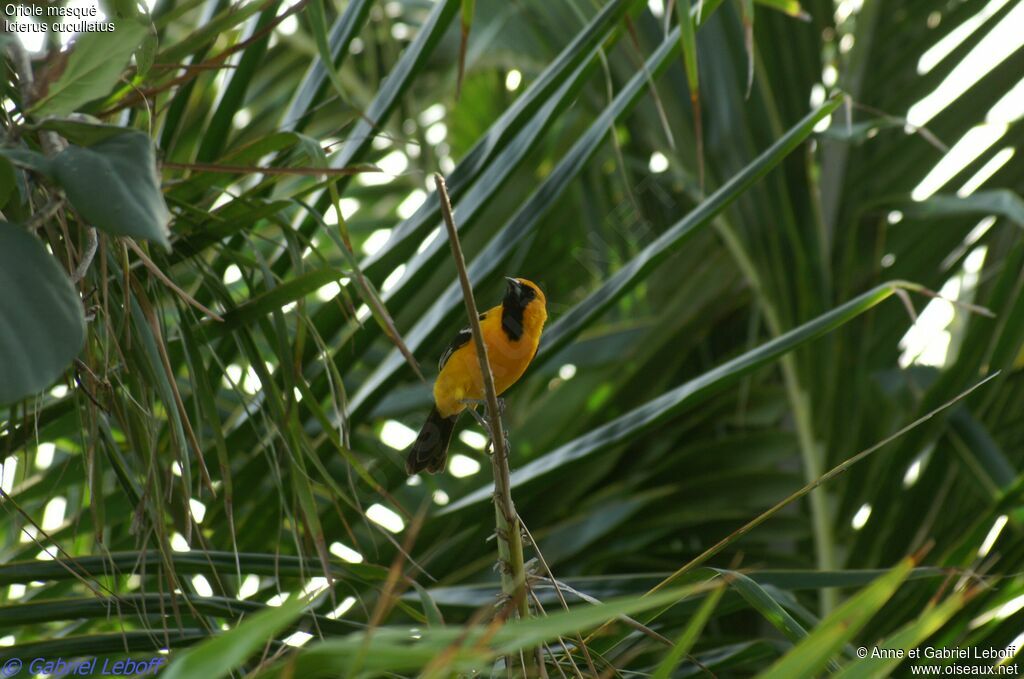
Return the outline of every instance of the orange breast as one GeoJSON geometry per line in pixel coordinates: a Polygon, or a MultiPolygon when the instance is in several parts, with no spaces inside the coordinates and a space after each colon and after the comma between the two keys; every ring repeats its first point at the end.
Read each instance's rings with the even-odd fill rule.
{"type": "MultiPolygon", "coordinates": [[[[488,311],[481,325],[497,393],[501,394],[521,378],[536,352],[546,315],[543,305],[531,303],[524,316],[524,332],[517,341],[511,341],[501,326],[501,307],[497,306],[488,311]]],[[[485,397],[475,344],[472,340],[453,353],[439,375],[434,386],[435,402],[440,413],[447,418],[465,409],[464,400],[483,401],[485,397]]]]}

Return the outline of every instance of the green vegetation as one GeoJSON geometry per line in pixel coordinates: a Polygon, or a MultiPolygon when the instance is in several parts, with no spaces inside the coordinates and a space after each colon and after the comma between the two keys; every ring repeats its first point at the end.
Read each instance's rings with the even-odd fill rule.
{"type": "Polygon", "coordinates": [[[1024,640],[1024,205],[1019,147],[1024,115],[1024,0],[804,0],[258,0],[159,0],[151,7],[113,0],[100,5],[117,31],[83,34],[64,52],[60,33],[0,37],[5,65],[0,123],[0,666],[9,658],[144,660],[166,653],[163,677],[547,676],[554,677],[909,676],[912,666],[1013,667],[1024,640]],[[533,366],[506,397],[511,493],[522,526],[528,601],[516,601],[495,512],[486,431],[462,417],[445,474],[406,479],[402,454],[429,409],[436,359],[467,316],[433,178],[445,176],[477,305],[486,309],[501,296],[504,275],[526,276],[545,289],[550,319],[533,366]]]}

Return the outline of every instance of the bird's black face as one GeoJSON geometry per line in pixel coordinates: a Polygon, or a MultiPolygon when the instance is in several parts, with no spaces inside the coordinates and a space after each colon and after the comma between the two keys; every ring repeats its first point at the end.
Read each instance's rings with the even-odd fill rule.
{"type": "Polygon", "coordinates": [[[536,292],[531,286],[523,284],[515,278],[505,277],[507,287],[505,296],[503,300],[503,306],[520,309],[524,309],[536,296],[536,292]]]}
{"type": "Polygon", "coordinates": [[[510,340],[517,341],[521,338],[524,328],[524,318],[525,310],[530,301],[536,298],[536,291],[530,285],[525,285],[515,278],[506,277],[507,288],[502,305],[502,328],[510,340]]]}

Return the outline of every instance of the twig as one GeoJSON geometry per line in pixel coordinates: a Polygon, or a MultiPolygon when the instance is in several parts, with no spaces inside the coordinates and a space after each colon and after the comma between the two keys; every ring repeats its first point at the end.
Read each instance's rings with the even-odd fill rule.
{"type": "MultiPolygon", "coordinates": [[[[35,98],[35,86],[31,60],[25,48],[17,41],[12,41],[8,46],[18,78],[18,86],[22,98],[21,105],[22,114],[27,118],[27,113],[35,98]]],[[[39,137],[43,151],[47,155],[55,155],[64,149],[66,145],[56,132],[41,130],[39,137]]]]}
{"type": "MultiPolygon", "coordinates": [[[[206,70],[220,66],[232,55],[245,50],[271,32],[281,23],[291,16],[303,10],[310,0],[299,0],[286,11],[279,14],[267,25],[247,38],[229,47],[222,52],[201,63],[183,67],[186,73],[167,82],[150,88],[143,89],[135,88],[134,96],[127,96],[123,98],[116,104],[96,115],[102,118],[124,109],[133,107],[137,103],[154,95],[190,81],[206,70]]],[[[274,4],[274,0],[267,0],[258,11],[263,11],[274,4]]]]}
{"type": "Polygon", "coordinates": [[[173,282],[170,278],[165,275],[159,268],[133,240],[125,237],[124,241],[131,250],[137,255],[144,266],[165,285],[178,295],[183,301],[197,309],[209,317],[219,322],[224,322],[223,318],[196,300],[173,282]]]}
{"type": "Polygon", "coordinates": [[[27,220],[24,224],[25,228],[29,230],[36,230],[40,228],[60,211],[64,206],[64,202],[63,198],[56,198],[51,200],[27,220]]]}
{"type": "Polygon", "coordinates": [[[174,402],[177,407],[185,439],[183,445],[190,444],[194,450],[199,466],[201,479],[213,497],[217,496],[206,463],[202,448],[191,424],[186,407],[180,393],[163,337],[159,321],[152,306],[144,295],[138,294],[142,287],[136,280],[136,298],[153,333],[160,360],[166,374],[169,386],[174,402]]]}
{"type": "MultiPolygon", "coordinates": [[[[524,533],[531,544],[543,568],[552,582],[557,582],[553,572],[546,560],[542,552],[538,543],[521,517],[517,517],[524,533]]],[[[581,634],[577,633],[576,638],[585,660],[592,675],[595,676],[598,674],[588,648],[584,642],[581,634]]],[[[569,606],[560,588],[555,586],[555,592],[564,610],[569,611],[569,606]]],[[[574,670],[578,675],[582,675],[570,653],[568,656],[574,670]]]]}
{"type": "MultiPolygon", "coordinates": [[[[562,648],[565,655],[573,666],[577,677],[583,679],[583,676],[576,665],[568,648],[562,636],[558,634],[557,639],[562,648]]],[[[551,657],[556,668],[564,679],[568,679],[561,666],[550,647],[545,643],[543,647],[549,657],[551,657]]],[[[546,616],[546,612],[539,598],[533,588],[530,588],[529,594],[533,601],[536,609],[542,616],[546,616]]],[[[543,668],[543,661],[541,665],[543,668]]]]}
{"type": "Polygon", "coordinates": [[[71,275],[71,279],[73,283],[78,283],[84,278],[95,256],[98,246],[98,236],[95,227],[87,227],[86,236],[87,238],[86,249],[80,261],[75,270],[71,275]]]}
{"type": "Polygon", "coordinates": [[[929,297],[942,300],[958,308],[960,308],[968,312],[973,313],[990,318],[995,318],[997,315],[988,308],[959,300],[946,297],[939,293],[923,287],[913,288],[914,291],[929,297]]]}
{"type": "Polygon", "coordinates": [[[482,376],[493,448],[491,459],[494,477],[496,518],[499,556],[504,563],[500,566],[503,593],[515,604],[521,619],[529,617],[529,604],[526,594],[526,582],[522,540],[518,518],[511,496],[511,481],[504,433],[499,411],[496,390],[479,321],[479,316],[454,220],[449,196],[443,176],[435,173],[434,178],[453,256],[458,273],[482,376]]]}
{"type": "Polygon", "coordinates": [[[851,102],[852,107],[862,110],[872,114],[890,118],[910,128],[909,132],[918,134],[929,144],[942,153],[946,153],[950,150],[948,146],[925,126],[919,126],[911,124],[907,118],[891,114],[877,108],[854,101],[851,102]]]}
{"type": "MultiPolygon", "coordinates": [[[[623,614],[618,617],[620,621],[656,641],[670,648],[675,645],[672,641],[640,622],[629,616],[623,614]]],[[[570,593],[582,600],[593,605],[601,605],[602,603],[599,599],[578,590],[565,583],[552,578],[540,577],[536,578],[541,581],[550,583],[550,585],[557,592],[563,590],[570,593]]]]}

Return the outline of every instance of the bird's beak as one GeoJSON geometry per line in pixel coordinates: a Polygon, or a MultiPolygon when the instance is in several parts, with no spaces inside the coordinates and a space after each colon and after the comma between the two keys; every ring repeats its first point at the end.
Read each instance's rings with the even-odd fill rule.
{"type": "Polygon", "coordinates": [[[518,289],[520,285],[519,281],[517,279],[510,277],[504,277],[508,288],[510,290],[518,289]]]}

